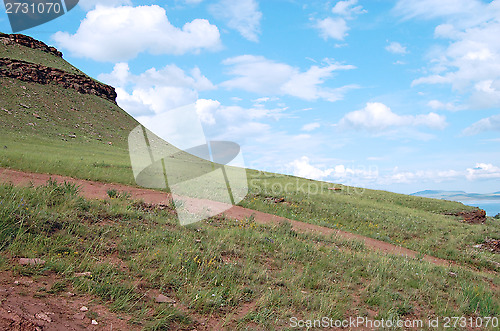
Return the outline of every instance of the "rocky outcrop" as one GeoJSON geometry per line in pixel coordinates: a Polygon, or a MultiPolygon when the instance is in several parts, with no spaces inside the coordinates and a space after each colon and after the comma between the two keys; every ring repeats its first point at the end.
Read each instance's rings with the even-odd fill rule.
{"type": "Polygon", "coordinates": [[[463,222],[464,222],[472,224],[477,224],[484,223],[486,220],[486,212],[482,209],[475,209],[477,210],[467,211],[460,211],[462,212],[447,214],[456,216],[463,217],[463,222]]]}
{"type": "Polygon", "coordinates": [[[42,42],[35,39],[31,37],[21,34],[8,34],[0,33],[0,42],[6,45],[13,43],[16,43],[20,45],[34,49],[43,51],[54,55],[58,57],[62,58],[63,56],[62,52],[58,51],[55,47],[51,47],[42,42]]]}
{"type": "Polygon", "coordinates": [[[71,88],[81,93],[95,95],[106,99],[116,104],[116,99],[117,95],[115,89],[112,87],[96,81],[84,75],[80,75],[72,74],[62,70],[23,61],[6,58],[0,58],[0,77],[8,77],[18,79],[24,81],[42,84],[47,84],[54,83],[60,85],[65,88],[71,88]]]}

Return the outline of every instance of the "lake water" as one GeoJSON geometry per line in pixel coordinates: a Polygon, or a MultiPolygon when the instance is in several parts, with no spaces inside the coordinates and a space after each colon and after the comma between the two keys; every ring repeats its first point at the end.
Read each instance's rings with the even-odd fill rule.
{"type": "Polygon", "coordinates": [[[478,207],[485,210],[488,216],[495,216],[500,213],[500,201],[498,200],[465,200],[463,201],[459,201],[466,205],[468,205],[478,207]]]}

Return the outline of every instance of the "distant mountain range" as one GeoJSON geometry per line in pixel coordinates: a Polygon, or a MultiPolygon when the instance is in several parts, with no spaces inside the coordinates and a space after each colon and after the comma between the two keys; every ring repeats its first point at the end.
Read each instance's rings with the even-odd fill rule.
{"type": "Polygon", "coordinates": [[[455,201],[476,200],[498,200],[500,203],[500,192],[489,193],[485,194],[473,193],[468,193],[464,191],[454,191],[432,190],[425,190],[410,194],[413,196],[418,196],[432,198],[442,199],[455,201]]]}

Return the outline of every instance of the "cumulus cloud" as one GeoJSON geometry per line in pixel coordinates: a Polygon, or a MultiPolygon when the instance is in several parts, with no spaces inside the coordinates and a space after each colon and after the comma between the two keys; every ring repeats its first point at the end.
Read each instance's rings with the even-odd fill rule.
{"type": "Polygon", "coordinates": [[[155,55],[166,54],[180,55],[190,52],[197,53],[203,50],[217,50],[221,45],[219,29],[204,19],[196,19],[187,23],[181,28],[173,26],[167,18],[165,9],[157,5],[136,7],[124,6],[115,8],[99,6],[87,13],[75,34],[59,31],[52,36],[58,47],[68,50],[75,56],[89,58],[94,60],[116,62],[129,60],[135,58],[140,52],[148,52],[155,55]]]}
{"type": "Polygon", "coordinates": [[[434,35],[436,39],[444,39],[449,46],[439,48],[438,52],[430,52],[429,75],[415,79],[411,86],[422,84],[449,84],[453,90],[465,95],[470,95],[467,108],[490,108],[500,106],[500,44],[497,37],[500,33],[500,0],[486,2],[475,0],[450,0],[436,1],[428,0],[418,1],[400,0],[394,9],[396,13],[407,19],[431,19],[438,18],[445,21],[436,27],[434,35]]]}
{"type": "Polygon", "coordinates": [[[259,10],[257,1],[253,0],[240,0],[236,1],[232,0],[222,0],[217,3],[210,6],[209,9],[212,14],[217,18],[224,20],[229,28],[236,30],[245,38],[250,41],[257,42],[260,31],[260,22],[262,18],[262,14],[259,10]]]}
{"type": "Polygon", "coordinates": [[[399,54],[407,54],[408,52],[406,48],[399,43],[397,42],[392,42],[384,48],[390,53],[399,54]]]}
{"type": "Polygon", "coordinates": [[[333,168],[323,170],[310,164],[310,158],[304,156],[299,159],[297,159],[288,164],[288,166],[291,170],[294,175],[300,177],[318,180],[324,179],[334,172],[333,168]]]}
{"type": "Polygon", "coordinates": [[[296,176],[306,178],[318,180],[328,180],[345,182],[347,180],[351,181],[353,180],[357,181],[362,180],[372,180],[378,177],[378,170],[374,168],[366,169],[362,167],[360,168],[349,167],[342,164],[337,164],[330,167],[323,164],[311,164],[311,160],[306,156],[303,156],[287,164],[287,170],[296,176]]]}
{"type": "Polygon", "coordinates": [[[367,103],[365,108],[348,113],[342,118],[338,124],[339,128],[348,128],[360,130],[366,130],[372,132],[379,132],[391,127],[426,126],[432,129],[444,129],[447,124],[444,116],[433,113],[417,115],[399,115],[391,111],[391,109],[382,103],[373,102],[375,103],[367,103]]]}
{"type": "Polygon", "coordinates": [[[482,119],[474,123],[465,129],[464,128],[463,134],[466,135],[474,135],[482,133],[486,131],[500,131],[500,115],[493,115],[493,116],[482,119]]]}
{"type": "Polygon", "coordinates": [[[159,114],[169,110],[195,102],[198,98],[198,92],[216,88],[200,71],[197,67],[191,69],[189,74],[175,65],[168,65],[158,70],[155,68],[151,68],[138,75],[134,75],[130,71],[128,64],[124,63],[117,63],[111,73],[107,74],[102,74],[98,76],[99,80],[117,87],[117,103],[125,110],[131,114],[137,116],[145,116],[155,114],[159,114]]]}
{"type": "MultiPolygon", "coordinates": [[[[217,100],[207,99],[198,99],[196,102],[196,111],[201,121],[204,125],[206,134],[213,140],[228,140],[237,142],[242,145],[250,143],[256,149],[261,153],[269,149],[267,146],[263,149],[263,141],[277,134],[272,129],[271,124],[286,116],[286,107],[280,108],[268,108],[258,104],[248,108],[234,105],[230,106],[222,104],[217,100]]],[[[274,141],[275,145],[278,142],[274,141]]]]}
{"type": "Polygon", "coordinates": [[[424,182],[431,183],[440,183],[450,181],[456,181],[462,179],[466,179],[470,181],[500,179],[500,167],[494,165],[489,163],[478,163],[473,167],[465,169],[438,169],[416,170],[400,170],[397,166],[390,170],[381,172],[376,166],[367,167],[363,166],[347,166],[343,164],[332,164],[316,163],[312,162],[310,158],[304,156],[294,160],[286,165],[286,170],[296,176],[317,180],[324,180],[336,182],[354,184],[362,186],[379,185],[408,184],[420,183],[424,182]]]}
{"type": "Polygon", "coordinates": [[[468,180],[487,179],[495,179],[500,178],[500,167],[496,166],[492,164],[481,163],[477,163],[474,168],[467,168],[467,174],[466,176],[468,180]]]}
{"type": "Polygon", "coordinates": [[[347,32],[349,29],[346,22],[344,18],[334,18],[328,17],[324,19],[317,20],[315,26],[320,32],[321,37],[326,40],[330,38],[339,40],[343,40],[347,36],[347,32]]]}
{"type": "Polygon", "coordinates": [[[327,17],[323,19],[317,19],[314,24],[314,27],[318,29],[322,38],[326,40],[330,38],[338,40],[343,40],[347,35],[349,28],[347,24],[347,20],[351,20],[357,15],[368,12],[362,8],[364,7],[357,5],[358,0],[347,0],[345,1],[338,1],[332,9],[332,13],[335,17],[327,17]]]}
{"type": "Polygon", "coordinates": [[[345,93],[351,89],[357,88],[357,85],[349,85],[336,88],[328,88],[322,86],[325,81],[333,75],[334,71],[354,69],[354,66],[328,62],[322,67],[314,65],[304,72],[301,72],[299,68],[293,67],[287,64],[273,61],[261,56],[244,55],[227,59],[222,63],[230,67],[228,73],[236,77],[220,84],[222,86],[231,89],[237,88],[256,93],[282,95],[289,95],[306,100],[311,100],[324,99],[330,101],[336,101],[342,99],[345,93]]]}

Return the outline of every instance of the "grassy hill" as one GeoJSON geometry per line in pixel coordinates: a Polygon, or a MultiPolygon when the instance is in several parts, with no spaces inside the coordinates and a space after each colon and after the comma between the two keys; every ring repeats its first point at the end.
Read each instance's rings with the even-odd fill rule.
{"type": "MultiPolygon", "coordinates": [[[[451,267],[437,266],[422,261],[372,252],[361,243],[317,235],[296,234],[287,224],[272,226],[258,225],[250,219],[237,221],[217,217],[192,227],[179,227],[171,209],[145,205],[129,199],[126,192],[109,201],[89,201],[79,196],[76,187],[55,183],[39,188],[18,188],[0,184],[0,269],[19,275],[25,274],[42,277],[48,272],[57,275],[61,291],[41,290],[40,295],[56,295],[66,289],[95,296],[118,313],[132,314],[135,325],[152,329],[171,328],[202,329],[215,321],[226,321],[226,327],[268,329],[289,327],[291,317],[343,319],[360,316],[389,319],[425,319],[432,316],[499,316],[500,255],[473,247],[489,239],[500,239],[500,223],[490,217],[482,224],[468,224],[452,214],[475,209],[460,203],[336,185],[340,190],[328,190],[335,185],[295,177],[248,170],[250,192],[242,206],[300,221],[360,234],[455,262],[451,267]],[[43,257],[48,263],[43,266],[19,266],[12,263],[14,257],[43,257]],[[176,305],[156,303],[147,296],[159,291],[176,300],[176,305]],[[90,272],[92,277],[75,277],[74,272],[90,272]]],[[[42,85],[0,76],[0,166],[29,171],[65,175],[78,178],[134,185],[127,145],[128,133],[139,124],[114,103],[93,95],[84,94],[52,84],[42,85]]],[[[0,56],[39,64],[77,74],[82,73],[62,59],[50,54],[19,45],[0,44],[0,56]]]]}

